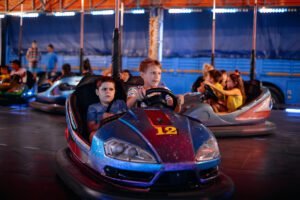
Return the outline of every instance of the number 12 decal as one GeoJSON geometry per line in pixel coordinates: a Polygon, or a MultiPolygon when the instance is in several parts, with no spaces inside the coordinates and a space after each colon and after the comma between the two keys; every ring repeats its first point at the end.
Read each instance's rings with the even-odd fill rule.
{"type": "Polygon", "coordinates": [[[172,126],[168,126],[166,127],[155,127],[155,128],[157,131],[156,135],[174,135],[178,134],[177,131],[178,130],[174,127],[172,126]]]}

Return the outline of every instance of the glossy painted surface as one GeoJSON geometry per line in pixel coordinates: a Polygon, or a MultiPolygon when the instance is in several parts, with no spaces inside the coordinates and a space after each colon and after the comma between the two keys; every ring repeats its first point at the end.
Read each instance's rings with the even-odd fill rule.
{"type": "MultiPolygon", "coordinates": [[[[117,119],[107,123],[100,128],[94,137],[90,148],[77,132],[73,130],[71,123],[72,120],[71,113],[77,111],[67,112],[67,121],[70,137],[73,139],[68,139],[69,147],[82,163],[87,164],[96,171],[105,176],[105,167],[110,166],[122,170],[127,170],[139,172],[150,172],[154,174],[154,178],[149,182],[141,182],[123,179],[121,180],[116,178],[106,177],[134,186],[147,187],[153,185],[162,173],[169,171],[184,170],[192,170],[197,171],[215,167],[220,163],[219,158],[214,159],[203,162],[195,162],[195,156],[197,151],[204,142],[212,136],[211,132],[198,122],[190,120],[186,117],[177,114],[167,109],[134,109],[117,119]],[[105,155],[104,146],[104,142],[112,138],[116,138],[129,143],[140,147],[153,155],[156,159],[157,163],[152,164],[148,163],[141,163],[118,160],[109,157],[105,155]],[[158,127],[166,128],[164,126],[175,128],[177,134],[168,134],[166,131],[159,135],[158,127]],[[161,124],[159,127],[155,122],[157,119],[161,124]],[[196,137],[197,141],[193,142],[196,137]],[[165,122],[160,120],[165,120],[165,122]]],[[[69,103],[68,101],[67,108],[69,109],[69,103]]]]}
{"type": "Polygon", "coordinates": [[[37,94],[36,96],[36,100],[30,103],[30,106],[34,108],[48,112],[57,112],[64,113],[64,110],[65,102],[69,95],[73,92],[74,92],[75,87],[79,82],[81,80],[82,76],[72,76],[74,77],[70,77],[64,78],[55,82],[54,83],[50,88],[43,92],[37,94]]]}

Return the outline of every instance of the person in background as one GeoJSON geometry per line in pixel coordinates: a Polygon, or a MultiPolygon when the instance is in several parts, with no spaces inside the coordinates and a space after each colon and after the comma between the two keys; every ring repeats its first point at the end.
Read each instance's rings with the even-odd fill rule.
{"type": "Polygon", "coordinates": [[[228,75],[226,71],[227,70],[220,70],[220,71],[222,75],[221,81],[220,82],[224,89],[225,89],[226,85],[226,83],[228,75]]]}
{"type": "Polygon", "coordinates": [[[115,100],[116,88],[115,89],[116,84],[114,80],[110,77],[103,77],[96,82],[96,91],[95,89],[96,94],[99,98],[99,102],[91,105],[88,107],[87,116],[88,127],[90,134],[89,138],[90,142],[91,142],[94,135],[99,128],[101,124],[101,120],[119,113],[125,112],[127,111],[127,107],[125,101],[121,100],[115,100]]]}
{"type": "Polygon", "coordinates": [[[2,66],[0,66],[0,81],[1,83],[6,80],[9,80],[10,79],[10,75],[8,66],[4,65],[2,66]]]}
{"type": "Polygon", "coordinates": [[[192,87],[192,92],[203,92],[205,91],[203,82],[206,78],[208,73],[208,71],[215,69],[213,65],[206,63],[204,63],[202,67],[202,76],[199,76],[193,84],[192,87]]]}
{"type": "Polygon", "coordinates": [[[48,53],[47,54],[47,58],[46,69],[45,69],[47,73],[56,73],[57,71],[57,65],[58,59],[57,55],[54,51],[54,46],[51,44],[49,44],[47,48],[48,53]]]}
{"type": "Polygon", "coordinates": [[[29,71],[31,71],[34,77],[35,78],[36,78],[38,65],[38,61],[40,60],[40,54],[38,49],[37,42],[34,40],[31,45],[31,47],[27,50],[26,57],[26,58],[28,62],[29,71]]]}
{"type": "Polygon", "coordinates": [[[62,72],[62,75],[57,78],[57,80],[59,80],[63,78],[68,77],[75,76],[76,74],[72,72],[71,67],[72,66],[68,63],[64,63],[66,64],[63,64],[61,72],[62,72]]]}
{"type": "Polygon", "coordinates": [[[120,73],[120,77],[124,82],[124,83],[128,82],[132,76],[131,72],[128,70],[124,70],[120,73]]]}
{"type": "MultiPolygon", "coordinates": [[[[213,89],[214,94],[216,95],[217,99],[212,99],[214,98],[207,99],[207,103],[209,103],[212,107],[215,112],[223,112],[227,110],[225,100],[226,100],[224,95],[217,90],[215,89],[213,89]]],[[[220,90],[223,90],[224,88],[221,84],[222,74],[220,71],[216,70],[209,70],[208,73],[207,78],[206,78],[208,82],[212,84],[217,88],[220,90]]]]}
{"type": "Polygon", "coordinates": [[[26,71],[25,69],[21,67],[21,64],[19,60],[14,60],[11,62],[12,66],[12,71],[10,72],[10,76],[16,75],[20,76],[23,83],[26,83],[26,71]]]}
{"type": "MultiPolygon", "coordinates": [[[[162,67],[160,62],[156,60],[149,58],[145,58],[140,64],[139,68],[140,74],[143,80],[144,80],[144,84],[143,86],[133,87],[129,88],[127,98],[127,104],[128,108],[130,108],[137,105],[138,102],[142,102],[143,98],[145,97],[146,91],[147,90],[153,88],[158,88],[162,86],[159,86],[159,85],[161,81],[161,77],[162,67]]],[[[184,99],[183,95],[178,95],[177,106],[176,104],[175,112],[180,112],[184,99]]],[[[173,102],[172,98],[167,95],[166,98],[167,103],[169,106],[173,105],[173,102]]],[[[141,107],[145,107],[146,105],[141,104],[141,107]]]]}
{"type": "Polygon", "coordinates": [[[86,58],[83,63],[82,75],[84,76],[89,75],[93,75],[93,71],[89,60],[90,59],[86,58]]]}
{"type": "Polygon", "coordinates": [[[233,73],[229,75],[227,79],[226,90],[219,89],[208,81],[205,81],[205,83],[221,93],[226,96],[226,100],[227,112],[232,112],[236,110],[238,108],[243,105],[244,102],[246,97],[245,94],[243,81],[240,76],[234,73],[233,73]]]}
{"type": "Polygon", "coordinates": [[[110,64],[109,67],[103,70],[102,73],[103,76],[112,76],[112,64],[110,64]]]}

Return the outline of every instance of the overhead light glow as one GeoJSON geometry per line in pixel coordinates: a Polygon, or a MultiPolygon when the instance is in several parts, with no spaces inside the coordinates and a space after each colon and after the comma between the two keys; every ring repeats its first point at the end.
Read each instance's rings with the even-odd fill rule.
{"type": "Polygon", "coordinates": [[[75,16],[75,12],[54,12],[53,15],[56,16],[75,16]]]}
{"type": "Polygon", "coordinates": [[[218,8],[214,9],[211,9],[212,12],[216,11],[214,12],[216,13],[235,13],[239,11],[239,9],[233,8],[218,8]]]}
{"type": "Polygon", "coordinates": [[[184,9],[174,8],[172,9],[168,9],[168,13],[172,14],[187,13],[191,13],[192,11],[192,9],[182,8],[184,9]]]}
{"type": "Polygon", "coordinates": [[[91,11],[91,14],[94,15],[113,15],[114,14],[114,10],[99,10],[97,11],[91,11]]]}
{"type": "Polygon", "coordinates": [[[39,13],[27,13],[17,12],[13,12],[11,13],[7,13],[12,16],[16,16],[21,17],[22,16],[23,18],[27,18],[25,17],[30,18],[34,18],[39,16],[39,13]]]}
{"type": "Polygon", "coordinates": [[[6,16],[4,14],[0,14],[0,19],[2,19],[6,16]]]}
{"type": "Polygon", "coordinates": [[[134,9],[130,11],[130,13],[135,14],[144,14],[145,12],[145,10],[143,9],[134,9]]]}
{"type": "Polygon", "coordinates": [[[287,112],[290,113],[300,113],[300,109],[296,109],[288,108],[284,110],[287,112]]]}
{"type": "Polygon", "coordinates": [[[259,11],[261,13],[281,13],[288,12],[288,9],[286,8],[268,8],[262,7],[264,8],[260,8],[259,11]]]}

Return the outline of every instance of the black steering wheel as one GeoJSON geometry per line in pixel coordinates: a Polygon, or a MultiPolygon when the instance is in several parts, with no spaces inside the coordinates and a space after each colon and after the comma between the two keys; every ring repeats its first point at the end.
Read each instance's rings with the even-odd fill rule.
{"type": "Polygon", "coordinates": [[[177,105],[177,98],[170,90],[163,88],[153,88],[146,91],[146,93],[145,98],[141,101],[144,102],[147,106],[151,107],[152,106],[161,106],[175,110],[175,109],[177,105]],[[167,94],[173,101],[173,105],[168,105],[167,102],[166,98],[167,94]]]}
{"type": "Polygon", "coordinates": [[[204,96],[205,94],[205,99],[213,99],[214,101],[218,101],[218,98],[211,87],[209,85],[205,84],[205,89],[204,96]]]}

